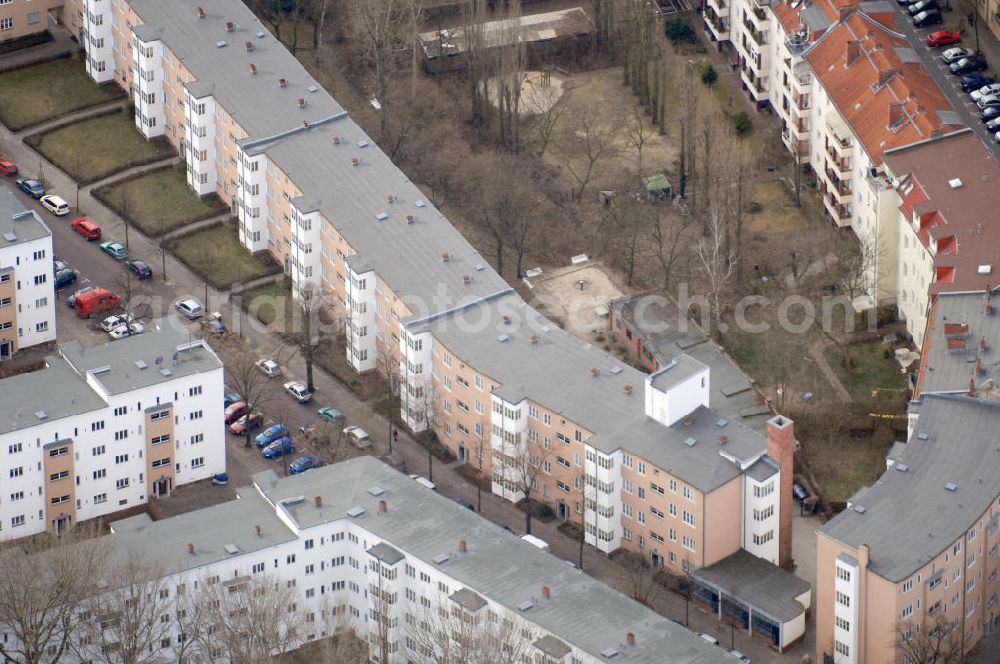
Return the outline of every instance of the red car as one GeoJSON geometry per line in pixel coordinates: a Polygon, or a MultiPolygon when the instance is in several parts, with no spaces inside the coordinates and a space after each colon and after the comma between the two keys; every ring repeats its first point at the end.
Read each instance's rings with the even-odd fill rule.
{"type": "Polygon", "coordinates": [[[247,410],[245,402],[240,401],[232,404],[225,409],[224,414],[224,420],[227,425],[233,423],[245,414],[247,410]]]}
{"type": "Polygon", "coordinates": [[[263,415],[259,413],[255,413],[248,415],[244,415],[235,422],[230,425],[230,433],[237,435],[245,435],[248,431],[252,431],[259,428],[263,425],[264,419],[263,415]]]}
{"type": "Polygon", "coordinates": [[[12,161],[4,159],[0,159],[0,174],[11,176],[18,174],[18,169],[16,165],[12,161]]]}
{"type": "Polygon", "coordinates": [[[927,45],[930,47],[937,47],[961,43],[961,35],[957,32],[940,30],[942,31],[935,31],[927,35],[927,45]]]}

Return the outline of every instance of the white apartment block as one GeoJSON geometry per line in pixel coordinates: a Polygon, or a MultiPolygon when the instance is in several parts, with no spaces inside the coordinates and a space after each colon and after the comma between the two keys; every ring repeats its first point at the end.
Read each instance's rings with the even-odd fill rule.
{"type": "MultiPolygon", "coordinates": [[[[169,571],[167,594],[197,593],[203,584],[220,583],[231,589],[256,577],[272,579],[293,590],[298,632],[305,642],[331,635],[335,626],[349,626],[370,642],[372,661],[381,661],[378,644],[384,639],[389,653],[385,664],[433,660],[432,652],[446,645],[421,639],[418,634],[460,620],[486,627],[502,620],[512,620],[509,641],[518,641],[525,661],[553,664],[595,664],[610,660],[705,664],[737,661],[726,652],[549,554],[490,523],[370,457],[362,457],[281,479],[271,470],[253,476],[253,486],[240,488],[236,500],[154,522],[146,514],[116,522],[109,538],[113,561],[138,550],[169,571]],[[378,627],[384,615],[386,628],[378,627]]],[[[181,636],[178,630],[160,641],[166,659],[181,636]]],[[[164,601],[165,615],[173,607],[164,601]]]]}
{"type": "Polygon", "coordinates": [[[24,207],[6,185],[0,185],[0,361],[10,358],[20,349],[52,341],[56,338],[54,281],[53,276],[53,249],[51,231],[35,212],[24,207]]]}
{"type": "Polygon", "coordinates": [[[59,354],[48,357],[46,368],[0,381],[0,451],[0,476],[3,488],[0,498],[0,541],[48,531],[58,532],[70,525],[145,503],[150,496],[167,496],[178,485],[205,479],[225,470],[225,430],[223,421],[223,366],[211,348],[202,340],[191,340],[178,319],[161,319],[145,334],[86,349],[76,342],[61,346],[59,354]]]}

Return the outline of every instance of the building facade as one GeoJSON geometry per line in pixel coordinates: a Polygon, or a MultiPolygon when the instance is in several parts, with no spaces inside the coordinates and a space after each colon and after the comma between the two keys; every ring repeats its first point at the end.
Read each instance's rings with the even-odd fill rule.
{"type": "Polygon", "coordinates": [[[58,532],[74,524],[145,503],[152,496],[168,496],[176,486],[208,478],[225,470],[225,428],[222,420],[223,366],[210,347],[201,340],[190,341],[176,319],[163,319],[145,334],[86,349],[76,343],[63,345],[58,354],[47,357],[45,369],[0,380],[3,395],[0,449],[6,451],[0,464],[4,488],[0,500],[0,540],[13,539],[47,531],[58,532]]]}
{"type": "Polygon", "coordinates": [[[4,0],[0,5],[0,42],[20,38],[46,30],[60,22],[62,18],[63,0],[4,0]]]}
{"type": "Polygon", "coordinates": [[[24,208],[10,188],[0,184],[0,309],[0,361],[11,358],[19,349],[54,341],[56,337],[52,239],[50,230],[35,212],[24,208]]]}

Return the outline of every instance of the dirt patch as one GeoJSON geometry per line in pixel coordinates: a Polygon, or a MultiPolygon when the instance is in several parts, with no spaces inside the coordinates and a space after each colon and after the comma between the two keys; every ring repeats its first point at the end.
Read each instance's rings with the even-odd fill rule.
{"type": "MultiPolygon", "coordinates": [[[[548,112],[563,96],[566,77],[556,73],[537,71],[526,71],[521,74],[521,86],[519,111],[521,115],[525,116],[548,112]]],[[[496,82],[494,78],[487,83],[490,102],[495,105],[497,104],[496,82]]]]}
{"type": "Polygon", "coordinates": [[[534,286],[534,305],[546,315],[556,320],[568,331],[582,338],[589,339],[594,333],[607,329],[607,306],[610,301],[622,295],[622,291],[599,263],[589,261],[585,264],[552,270],[534,279],[528,279],[534,286]]]}

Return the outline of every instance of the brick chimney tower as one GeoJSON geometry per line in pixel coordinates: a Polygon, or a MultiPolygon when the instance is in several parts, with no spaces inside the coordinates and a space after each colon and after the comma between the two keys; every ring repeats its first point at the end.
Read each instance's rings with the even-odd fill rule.
{"type": "Polygon", "coordinates": [[[779,501],[778,565],[787,569],[792,563],[792,513],[793,499],[792,490],[794,467],[794,423],[789,419],[781,415],[777,415],[768,420],[766,436],[767,442],[767,455],[780,466],[779,501]]]}

